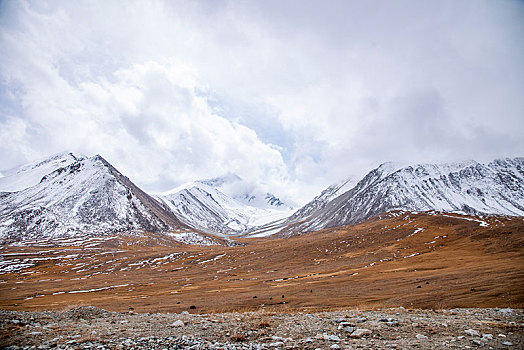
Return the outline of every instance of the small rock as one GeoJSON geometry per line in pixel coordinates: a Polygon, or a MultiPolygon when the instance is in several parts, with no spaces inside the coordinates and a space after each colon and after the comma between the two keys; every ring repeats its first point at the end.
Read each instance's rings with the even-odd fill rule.
{"type": "Polygon", "coordinates": [[[125,346],[130,347],[134,345],[134,342],[130,339],[126,339],[122,344],[125,346]]]}
{"type": "Polygon", "coordinates": [[[348,333],[352,333],[354,332],[356,328],[351,326],[347,326],[349,327],[344,327],[343,330],[348,333]]]}
{"type": "Polygon", "coordinates": [[[355,329],[350,335],[350,337],[355,338],[360,338],[364,336],[371,335],[372,333],[372,331],[368,329],[355,329]]]}
{"type": "Polygon", "coordinates": [[[184,322],[182,320],[178,320],[171,324],[172,327],[180,327],[184,326],[184,322]]]}
{"type": "Polygon", "coordinates": [[[184,311],[180,313],[183,315],[187,315],[190,313],[188,311],[184,311]]]}
{"type": "Polygon", "coordinates": [[[307,343],[312,343],[313,341],[313,339],[311,338],[307,338],[307,340],[306,338],[304,342],[307,343]]]}
{"type": "Polygon", "coordinates": [[[358,323],[363,323],[367,321],[367,318],[363,317],[359,318],[357,320],[358,323]]]}
{"type": "Polygon", "coordinates": [[[329,347],[332,349],[341,349],[341,348],[338,344],[334,344],[329,347]]]}
{"type": "Polygon", "coordinates": [[[14,324],[15,324],[15,325],[20,323],[20,320],[14,319],[10,321],[14,324]]]}
{"type": "Polygon", "coordinates": [[[338,342],[341,341],[340,337],[339,337],[336,335],[329,335],[325,334],[324,333],[323,338],[326,340],[338,342]]]}
{"type": "Polygon", "coordinates": [[[277,347],[284,346],[284,342],[280,341],[278,342],[274,342],[269,344],[268,346],[271,347],[277,347]]]}
{"type": "Polygon", "coordinates": [[[335,318],[337,319],[333,319],[333,323],[341,323],[346,321],[346,319],[344,318],[335,318]]]}
{"type": "Polygon", "coordinates": [[[428,339],[428,337],[426,335],[418,334],[417,333],[416,338],[420,340],[424,339],[428,339]]]}
{"type": "Polygon", "coordinates": [[[506,338],[506,335],[504,334],[498,334],[498,337],[506,338]]]}
{"type": "Polygon", "coordinates": [[[514,311],[510,308],[504,308],[497,311],[500,313],[507,314],[512,314],[514,311]]]}
{"type": "Polygon", "coordinates": [[[479,340],[475,339],[471,341],[473,342],[473,343],[478,346],[482,346],[484,344],[479,340]]]}
{"type": "Polygon", "coordinates": [[[489,340],[492,340],[493,339],[493,335],[488,333],[489,334],[482,334],[482,338],[481,340],[485,342],[489,340]]]}
{"type": "Polygon", "coordinates": [[[33,335],[41,335],[44,333],[36,331],[35,332],[31,332],[28,334],[33,335]]]}
{"type": "Polygon", "coordinates": [[[457,339],[463,339],[466,337],[464,336],[458,336],[457,339]]]}
{"type": "Polygon", "coordinates": [[[338,327],[339,331],[340,330],[346,327],[355,327],[355,325],[349,322],[341,322],[338,327]]]}
{"type": "Polygon", "coordinates": [[[463,332],[467,334],[467,335],[480,337],[480,333],[477,331],[472,329],[468,329],[463,332]]]}
{"type": "Polygon", "coordinates": [[[503,345],[507,346],[511,346],[514,344],[512,342],[506,341],[502,343],[503,345]]]}

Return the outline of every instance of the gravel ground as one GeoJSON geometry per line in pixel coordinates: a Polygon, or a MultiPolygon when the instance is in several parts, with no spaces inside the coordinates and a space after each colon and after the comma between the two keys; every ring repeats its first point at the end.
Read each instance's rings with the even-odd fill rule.
{"type": "Polygon", "coordinates": [[[58,312],[26,312],[0,311],[0,347],[10,349],[239,349],[460,349],[474,348],[497,349],[524,349],[524,310],[498,309],[408,310],[402,308],[373,311],[362,311],[356,310],[309,313],[282,314],[265,311],[241,313],[207,314],[186,313],[176,314],[123,313],[111,312],[93,307],[78,307],[68,311],[58,312]]]}

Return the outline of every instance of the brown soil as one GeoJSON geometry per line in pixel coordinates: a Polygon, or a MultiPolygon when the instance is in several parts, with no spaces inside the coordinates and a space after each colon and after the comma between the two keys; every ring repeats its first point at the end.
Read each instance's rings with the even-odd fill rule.
{"type": "Polygon", "coordinates": [[[3,246],[0,250],[1,259],[15,263],[33,262],[37,264],[17,272],[0,275],[0,310],[63,310],[73,306],[92,305],[112,311],[163,312],[179,312],[187,310],[193,313],[259,310],[278,312],[313,311],[347,308],[369,309],[394,307],[444,309],[459,307],[524,307],[524,220],[520,218],[483,218],[490,225],[483,227],[475,218],[457,215],[394,213],[358,225],[326,230],[287,239],[270,238],[238,239],[243,245],[234,247],[214,246],[206,247],[179,245],[158,235],[144,237],[122,236],[107,240],[85,242],[81,245],[67,245],[59,241],[24,247],[3,246]]]}

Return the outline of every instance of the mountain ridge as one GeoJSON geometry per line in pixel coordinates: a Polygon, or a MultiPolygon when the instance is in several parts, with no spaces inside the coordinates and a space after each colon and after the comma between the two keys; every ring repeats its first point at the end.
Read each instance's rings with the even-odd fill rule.
{"type": "Polygon", "coordinates": [[[473,160],[436,164],[417,164],[409,165],[387,162],[372,170],[359,181],[347,178],[328,187],[307,204],[295,211],[275,196],[243,180],[235,174],[188,183],[161,195],[150,195],[138,187],[100,155],[89,157],[68,152],[64,152],[4,172],[5,176],[0,179],[0,220],[0,237],[22,238],[24,231],[30,236],[68,235],[83,232],[97,234],[130,230],[143,230],[155,232],[192,229],[221,236],[265,237],[277,234],[287,236],[362,222],[376,215],[395,210],[410,211],[434,211],[463,213],[477,215],[501,215],[524,216],[524,157],[496,159],[484,164],[473,160]]]}
{"type": "Polygon", "coordinates": [[[86,233],[97,235],[125,231],[142,230],[155,232],[179,229],[188,229],[187,225],[181,223],[172,212],[168,211],[124,176],[100,155],[87,158],[80,158],[43,176],[37,184],[16,192],[4,192],[0,198],[0,237],[8,240],[33,237],[65,236],[86,233]]]}
{"type": "MultiPolygon", "coordinates": [[[[384,163],[371,171],[351,189],[310,212],[296,213],[281,225],[289,227],[281,229],[280,234],[287,235],[312,231],[362,222],[374,216],[391,210],[461,212],[469,214],[524,216],[524,157],[496,159],[486,164],[470,161],[436,164],[416,164],[399,168],[389,163],[384,163]]],[[[302,208],[311,206],[311,202],[302,208]]]]}

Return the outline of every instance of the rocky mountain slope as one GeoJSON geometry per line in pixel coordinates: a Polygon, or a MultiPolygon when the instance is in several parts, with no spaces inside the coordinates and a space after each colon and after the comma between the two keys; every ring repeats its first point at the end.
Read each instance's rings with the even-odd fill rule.
{"type": "MultiPolygon", "coordinates": [[[[224,179],[214,179],[212,180],[198,181],[186,184],[174,190],[169,194],[157,197],[178,217],[187,224],[205,231],[223,234],[239,234],[247,232],[256,226],[262,225],[268,222],[278,220],[289,216],[292,210],[285,205],[277,198],[268,194],[260,207],[248,204],[244,201],[233,198],[223,193],[220,189],[224,184],[224,179]]],[[[254,204],[258,202],[254,195],[247,195],[254,204]]]]}
{"type": "Polygon", "coordinates": [[[142,230],[155,232],[186,228],[174,214],[136,186],[99,155],[89,158],[75,156],[71,152],[51,157],[50,159],[26,166],[8,173],[3,189],[18,189],[23,186],[30,186],[15,192],[1,192],[0,197],[0,238],[7,241],[32,238],[53,237],[86,234],[105,234],[125,231],[142,230]],[[32,185],[36,177],[47,171],[51,171],[40,178],[37,184],[32,185]]]}
{"type": "MultiPolygon", "coordinates": [[[[280,232],[285,235],[296,233],[307,232],[361,222],[374,216],[391,210],[457,212],[480,215],[501,215],[524,216],[524,158],[514,158],[512,159],[501,159],[485,164],[473,161],[445,164],[422,164],[404,167],[389,163],[383,164],[366,175],[356,186],[335,198],[328,201],[322,200],[322,195],[316,198],[284,222],[279,227],[288,226],[280,232]]],[[[332,193],[331,187],[322,193],[332,193]]]]}

